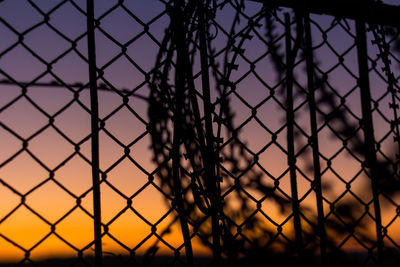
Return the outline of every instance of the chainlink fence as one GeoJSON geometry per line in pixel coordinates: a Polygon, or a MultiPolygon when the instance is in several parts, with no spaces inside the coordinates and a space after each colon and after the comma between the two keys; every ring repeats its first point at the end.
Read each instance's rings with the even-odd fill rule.
{"type": "MultiPolygon", "coordinates": [[[[399,157],[398,81],[399,77],[399,32],[395,25],[379,24],[379,18],[338,18],[331,9],[320,16],[298,6],[291,8],[290,1],[217,1],[112,0],[83,1],[1,0],[0,5],[0,200],[0,258],[4,263],[41,265],[54,263],[76,266],[140,266],[159,264],[166,266],[206,266],[226,262],[239,265],[258,260],[283,263],[297,258],[313,265],[351,263],[356,266],[396,266],[399,259],[400,221],[398,161],[399,157]]],[[[396,9],[379,2],[367,2],[380,8],[396,9]]]]}

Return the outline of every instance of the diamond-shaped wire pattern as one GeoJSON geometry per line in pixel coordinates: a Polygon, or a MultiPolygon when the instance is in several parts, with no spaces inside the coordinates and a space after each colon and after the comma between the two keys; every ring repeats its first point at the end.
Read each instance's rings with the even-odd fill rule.
{"type": "MultiPolygon", "coordinates": [[[[94,2],[97,84],[99,113],[98,117],[102,254],[105,262],[111,257],[114,264],[147,264],[162,259],[167,266],[190,266],[191,249],[199,262],[208,257],[218,262],[218,253],[226,261],[265,257],[274,260],[288,260],[283,255],[306,257],[317,254],[341,264],[351,257],[360,266],[378,266],[383,246],[387,264],[398,256],[400,212],[398,161],[399,147],[398,111],[399,95],[399,32],[396,28],[367,24],[367,54],[360,55],[360,33],[354,21],[326,16],[301,14],[287,8],[275,8],[250,1],[210,1],[201,8],[192,1],[150,0],[146,1],[114,0],[94,2]],[[371,96],[366,103],[360,66],[362,56],[366,57],[371,96]],[[368,129],[365,108],[369,104],[372,109],[367,115],[372,117],[374,143],[364,142],[368,129]],[[207,128],[209,118],[213,134],[207,128]],[[211,88],[208,96],[207,81],[211,88]]],[[[37,264],[50,255],[71,257],[71,265],[92,266],[95,248],[94,223],[97,211],[93,209],[91,103],[86,0],[26,1],[2,0],[0,6],[0,136],[2,151],[0,159],[0,257],[6,261],[37,264]]]]}

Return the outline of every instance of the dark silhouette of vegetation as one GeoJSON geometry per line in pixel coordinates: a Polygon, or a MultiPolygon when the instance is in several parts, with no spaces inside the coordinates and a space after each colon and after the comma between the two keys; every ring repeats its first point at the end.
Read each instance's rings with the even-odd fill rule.
{"type": "MultiPolygon", "coordinates": [[[[167,8],[171,23],[166,32],[156,63],[156,71],[152,77],[149,111],[149,131],[152,137],[152,148],[154,152],[154,160],[159,166],[158,174],[168,201],[176,209],[182,229],[188,266],[193,266],[192,243],[193,236],[200,237],[203,243],[213,251],[214,265],[219,266],[224,262],[232,266],[241,266],[269,259],[277,266],[290,266],[301,260],[311,265],[319,265],[316,255],[320,250],[319,238],[322,226],[327,236],[324,242],[330,256],[328,264],[354,265],[358,259],[351,259],[337,247],[337,241],[353,233],[357,232],[357,239],[368,247],[374,247],[375,241],[369,230],[370,225],[364,218],[369,205],[358,198],[349,198],[343,195],[330,205],[330,213],[318,218],[315,208],[300,206],[301,220],[311,226],[301,228],[303,247],[301,252],[291,239],[279,244],[274,230],[267,227],[263,218],[256,214],[260,212],[263,199],[273,199],[283,213],[293,208],[291,200],[278,194],[279,181],[275,186],[266,186],[263,181],[263,174],[253,168],[258,162],[258,156],[251,153],[238,137],[240,129],[233,125],[234,114],[229,103],[229,92],[236,87],[229,80],[236,59],[241,52],[241,47],[255,27],[260,27],[259,22],[265,18],[266,41],[279,80],[285,81],[287,69],[284,50],[276,40],[277,8],[266,4],[258,16],[236,42],[229,39],[221,71],[220,62],[216,62],[212,44],[213,38],[210,34],[211,22],[219,5],[214,1],[206,1],[201,4],[195,1],[177,1],[171,3],[167,8]],[[202,91],[200,91],[192,67],[201,64],[202,91]],[[209,91],[211,82],[218,95],[217,100],[212,104],[209,91]],[[248,191],[263,194],[262,200],[256,200],[248,191]],[[234,204],[226,199],[234,194],[234,204]],[[208,125],[212,119],[214,126],[208,125]],[[209,72],[214,81],[210,81],[209,72]]],[[[345,101],[337,102],[337,93],[329,87],[327,75],[319,75],[317,63],[308,72],[318,93],[315,104],[319,122],[333,129],[332,138],[342,140],[346,150],[357,158],[365,160],[365,144],[362,132],[363,126],[360,119],[355,122],[353,117],[349,117],[345,101]]],[[[399,183],[395,172],[397,164],[391,158],[377,160],[373,173],[380,174],[370,179],[376,179],[380,194],[393,195],[399,191],[399,183]]],[[[295,12],[296,35],[291,60],[306,58],[307,47],[303,13],[295,12]]],[[[245,5],[244,1],[236,1],[236,16],[233,21],[230,36],[235,36],[235,28],[239,21],[239,15],[245,5]]],[[[294,98],[309,94],[308,88],[297,83],[294,98]]],[[[296,127],[294,145],[300,148],[308,146],[301,141],[302,134],[296,127]]],[[[298,159],[309,162],[307,152],[299,153],[298,159]]],[[[283,83],[280,93],[285,95],[287,83],[283,83]]],[[[330,189],[329,185],[323,184],[325,194],[330,189]]],[[[364,166],[364,172],[369,173],[368,167],[364,166]]],[[[313,170],[315,166],[309,164],[309,169],[313,170]]],[[[278,235],[283,231],[278,226],[278,235]]],[[[346,189],[350,192],[351,183],[346,189]]]]}
{"type": "MultiPolygon", "coordinates": [[[[399,163],[400,155],[399,87],[391,59],[400,64],[400,42],[398,22],[393,19],[399,9],[371,0],[361,7],[361,1],[301,1],[253,0],[264,4],[252,15],[246,14],[247,0],[160,0],[170,20],[160,45],[149,29],[164,13],[144,23],[120,0],[95,19],[95,1],[88,0],[86,10],[73,1],[62,1],[46,12],[31,0],[26,4],[36,10],[43,20],[22,32],[1,17],[1,24],[17,41],[1,52],[1,56],[9,56],[15,47],[21,47],[48,68],[32,81],[17,81],[0,68],[3,79],[0,83],[19,86],[22,93],[2,106],[2,111],[12,106],[21,98],[50,121],[30,137],[24,137],[1,122],[2,130],[22,142],[22,149],[1,163],[4,167],[22,153],[28,153],[50,176],[23,194],[0,178],[1,185],[21,199],[20,203],[0,220],[4,222],[22,206],[50,227],[50,232],[30,248],[26,248],[1,233],[1,238],[25,254],[19,266],[36,265],[32,257],[42,243],[54,236],[79,255],[75,258],[38,261],[38,266],[75,266],[81,264],[88,266],[250,266],[398,266],[400,258],[397,242],[392,242],[388,230],[400,216],[400,206],[397,202],[400,190],[399,163]],[[143,124],[147,123],[128,105],[129,97],[140,97],[148,102],[148,130],[156,171],[149,173],[136,162],[134,164],[149,176],[148,183],[129,197],[113,185],[106,175],[127,158],[131,159],[131,149],[147,132],[126,145],[106,129],[107,120],[124,108],[128,108],[143,124]],[[358,73],[352,75],[358,84],[345,95],[331,84],[330,71],[322,70],[313,40],[315,30],[320,31],[323,45],[334,46],[327,37],[328,33],[310,18],[309,10],[319,13],[339,16],[333,19],[330,29],[340,26],[355,41],[352,49],[357,50],[358,73]],[[27,198],[48,182],[54,182],[77,202],[73,208],[55,222],[49,221],[31,206],[27,198]],[[27,145],[49,127],[75,147],[73,153],[56,167],[51,169],[27,145]],[[259,109],[274,101],[281,106],[281,113],[273,115],[285,123],[275,132],[264,127],[272,142],[255,153],[243,136],[242,131],[253,119],[262,126],[259,109]],[[75,195],[53,175],[76,155],[92,166],[93,185],[83,195],[75,195]],[[135,199],[148,186],[153,186],[162,193],[174,217],[164,229],[157,229],[160,223],[167,221],[168,212],[154,225],[133,208],[135,199]],[[58,225],[76,209],[82,211],[94,220],[95,238],[83,248],[78,248],[60,235],[58,225]],[[151,233],[134,249],[120,242],[109,227],[125,213],[132,211],[151,228],[151,233]],[[92,126],[90,134],[76,143],[53,122],[75,102],[90,114],[92,126]],[[72,46],[50,62],[46,61],[30,45],[28,36],[43,24],[72,46]],[[134,90],[119,90],[106,80],[104,72],[121,57],[126,57],[145,77],[145,81],[134,90]],[[52,115],[39,106],[26,88],[34,86],[67,87],[74,98],[52,115]],[[143,27],[143,31],[125,43],[121,43],[103,28],[101,21],[117,9],[131,17],[143,27]],[[89,65],[89,83],[67,84],[51,67],[71,52],[75,53],[89,65]],[[49,18],[66,3],[87,18],[87,32],[71,40],[49,18]],[[146,74],[126,51],[143,35],[150,37],[159,48],[154,68],[146,74]],[[245,101],[237,87],[247,74],[235,82],[235,71],[244,69],[250,75],[257,76],[268,96],[253,106],[245,101]],[[101,221],[100,185],[108,186],[126,200],[126,206],[106,224],[101,221]],[[99,132],[104,133],[124,149],[124,155],[106,170],[100,171],[99,132]],[[270,175],[259,157],[274,144],[287,156],[287,169],[278,177],[270,175]],[[99,70],[96,61],[95,31],[100,31],[106,39],[115,43],[121,50],[99,70]],[[122,96],[122,103],[103,120],[99,120],[97,90],[111,91],[122,96]],[[359,165],[359,172],[353,177],[341,177],[331,165],[343,150],[359,165]],[[330,129],[330,141],[341,144],[339,151],[328,157],[321,152],[319,137],[322,129],[330,129]],[[256,34],[267,52],[254,62],[246,57],[246,51],[256,34]],[[130,252],[129,256],[117,255],[102,249],[102,239],[108,237],[130,252]],[[235,116],[240,111],[232,104],[232,97],[236,97],[250,109],[251,116],[237,126],[235,116]],[[176,249],[161,238],[172,231],[179,223],[183,244],[176,249]],[[375,115],[382,117],[384,122],[390,125],[390,131],[378,141],[374,134],[375,115]],[[232,24],[228,30],[217,22],[218,11],[230,7],[232,24]],[[345,188],[332,200],[326,196],[335,194],[335,184],[324,181],[330,171],[345,188]],[[356,91],[360,93],[361,116],[354,113],[348,96],[356,91]],[[380,211],[386,209],[384,202],[396,210],[392,220],[384,225],[380,211]],[[387,88],[370,88],[369,75],[376,72],[387,88]],[[257,63],[265,58],[272,66],[272,72],[260,75],[257,63]],[[79,94],[90,86],[91,109],[82,104],[79,94]],[[349,252],[344,247],[349,238],[355,240],[364,251],[349,252]],[[211,256],[196,256],[195,240],[208,248],[211,256]],[[82,199],[93,191],[93,214],[83,206],[82,199]],[[283,220],[279,222],[269,214],[267,204],[273,202],[283,220]],[[174,256],[159,256],[159,249],[162,242],[174,251],[174,256]],[[79,150],[90,138],[92,154],[90,160],[79,150]],[[79,51],[78,45],[87,35],[88,59],[79,51]],[[139,96],[136,91],[147,83],[150,87],[150,97],[139,96]],[[155,243],[141,255],[139,251],[150,238],[156,238],[155,243]],[[290,179],[290,190],[283,190],[281,179],[287,175],[290,179]],[[273,88],[263,80],[264,75],[277,79],[273,88]],[[384,141],[393,138],[391,151],[383,151],[384,141]],[[389,113],[380,110],[384,98],[389,99],[389,113]],[[220,35],[226,37],[226,45],[219,52],[215,46],[221,46],[220,35]],[[309,190],[302,196],[298,189],[305,181],[309,190]],[[373,90],[383,90],[382,96],[376,99],[370,95],[373,90]],[[304,201],[310,194],[315,194],[315,204],[304,201]],[[352,186],[356,180],[365,180],[361,187],[352,186]],[[48,75],[54,78],[53,82],[40,81],[48,75]],[[371,57],[368,51],[373,46],[377,57],[371,57]],[[355,20],[354,27],[349,24],[343,16],[355,20]],[[85,254],[94,246],[94,257],[85,254]],[[292,8],[289,13],[279,5],[292,8]],[[363,11],[361,15],[354,13],[359,8],[363,11]],[[244,66],[237,63],[244,59],[244,66]],[[373,44],[367,45],[368,37],[373,44]]],[[[344,57],[336,51],[339,66],[346,68],[344,57]]]]}

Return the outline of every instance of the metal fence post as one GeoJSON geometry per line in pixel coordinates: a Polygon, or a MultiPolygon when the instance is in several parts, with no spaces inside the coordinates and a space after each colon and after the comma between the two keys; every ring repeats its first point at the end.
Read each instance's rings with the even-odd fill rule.
{"type": "Polygon", "coordinates": [[[205,16],[206,15],[203,1],[198,1],[199,17],[199,26],[200,48],[201,67],[202,85],[204,101],[205,132],[206,142],[206,150],[207,155],[204,159],[207,187],[210,192],[211,206],[212,233],[213,239],[212,248],[213,246],[213,253],[215,264],[219,265],[221,261],[220,226],[219,225],[219,213],[221,204],[218,187],[218,183],[215,170],[216,164],[216,156],[214,152],[214,139],[212,123],[212,107],[210,93],[210,83],[208,69],[208,58],[206,30],[207,30],[206,24],[207,22],[205,16]]]}
{"type": "Polygon", "coordinates": [[[96,66],[96,53],[95,39],[94,0],[87,0],[87,19],[88,57],[90,90],[91,112],[91,140],[92,174],[93,196],[94,218],[95,266],[97,267],[101,267],[102,265],[101,217],[100,183],[99,176],[100,172],[99,167],[99,127],[98,102],[97,89],[96,66]]]}
{"type": "Polygon", "coordinates": [[[318,231],[320,238],[320,249],[323,266],[326,262],[326,257],[327,241],[325,227],[325,220],[324,216],[321,177],[321,171],[319,157],[319,144],[316,112],[315,90],[316,90],[314,78],[314,63],[312,47],[312,35],[311,31],[309,14],[307,12],[304,16],[305,45],[305,50],[307,74],[308,92],[308,100],[310,112],[311,141],[313,157],[314,179],[314,189],[316,194],[318,225],[318,231]]]}
{"type": "Polygon", "coordinates": [[[382,228],[379,195],[379,190],[376,178],[378,174],[376,170],[376,162],[375,145],[372,114],[371,105],[371,99],[369,79],[367,45],[365,23],[364,21],[356,20],[356,41],[358,57],[359,73],[359,84],[361,97],[362,111],[362,126],[364,133],[364,150],[366,162],[366,167],[370,169],[370,175],[375,215],[376,232],[377,238],[378,260],[379,266],[383,266],[383,243],[382,228]]]}
{"type": "Polygon", "coordinates": [[[288,163],[290,171],[290,180],[291,188],[294,226],[295,232],[295,236],[296,248],[299,255],[300,256],[303,249],[301,221],[300,218],[299,204],[297,187],[296,170],[296,160],[294,148],[294,121],[293,98],[293,68],[294,60],[292,51],[291,46],[291,37],[290,18],[288,13],[285,13],[285,30],[286,52],[286,81],[287,95],[286,99],[287,113],[287,139],[288,159],[288,163]]]}
{"type": "Polygon", "coordinates": [[[182,187],[180,169],[181,169],[180,162],[181,157],[179,149],[182,143],[182,124],[184,121],[182,112],[184,104],[185,83],[188,78],[187,75],[186,63],[188,56],[186,48],[186,41],[185,30],[182,24],[183,13],[180,9],[181,2],[178,1],[174,7],[171,18],[171,22],[175,28],[174,39],[177,51],[177,60],[175,76],[176,86],[176,114],[174,114],[175,120],[173,126],[173,146],[171,151],[172,153],[172,171],[174,187],[174,195],[181,227],[186,252],[187,264],[188,267],[193,266],[193,251],[188,224],[188,220],[187,213],[185,209],[184,200],[182,196],[182,187]]]}

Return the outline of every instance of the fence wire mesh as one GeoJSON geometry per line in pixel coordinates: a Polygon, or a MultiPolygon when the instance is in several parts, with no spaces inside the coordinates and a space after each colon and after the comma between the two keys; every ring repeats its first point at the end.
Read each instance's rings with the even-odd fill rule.
{"type": "Polygon", "coordinates": [[[226,262],[240,266],[258,260],[291,264],[299,258],[313,265],[350,263],[357,266],[396,266],[399,258],[399,130],[398,125],[399,33],[397,28],[330,16],[313,14],[274,5],[275,2],[229,1],[130,1],[94,1],[94,10],[88,10],[90,1],[77,0],[49,1],[25,0],[1,0],[0,5],[0,136],[2,152],[0,158],[0,256],[4,262],[41,266],[45,258],[70,257],[63,262],[76,266],[88,266],[104,264],[146,266],[162,260],[165,266],[219,265],[226,262]],[[99,153],[98,171],[92,154],[97,149],[99,153]],[[93,101],[97,101],[99,118],[94,117],[93,101]],[[95,58],[90,59],[88,48],[95,48],[95,58]],[[91,140],[96,134],[99,139],[98,146],[91,140]],[[89,70],[96,70],[94,80],[90,76],[89,70]],[[96,38],[90,47],[90,33],[96,38]],[[95,194],[97,178],[100,195],[95,194]],[[100,230],[99,235],[93,234],[96,227],[100,230]],[[88,17],[94,11],[94,20],[88,17]]]}

